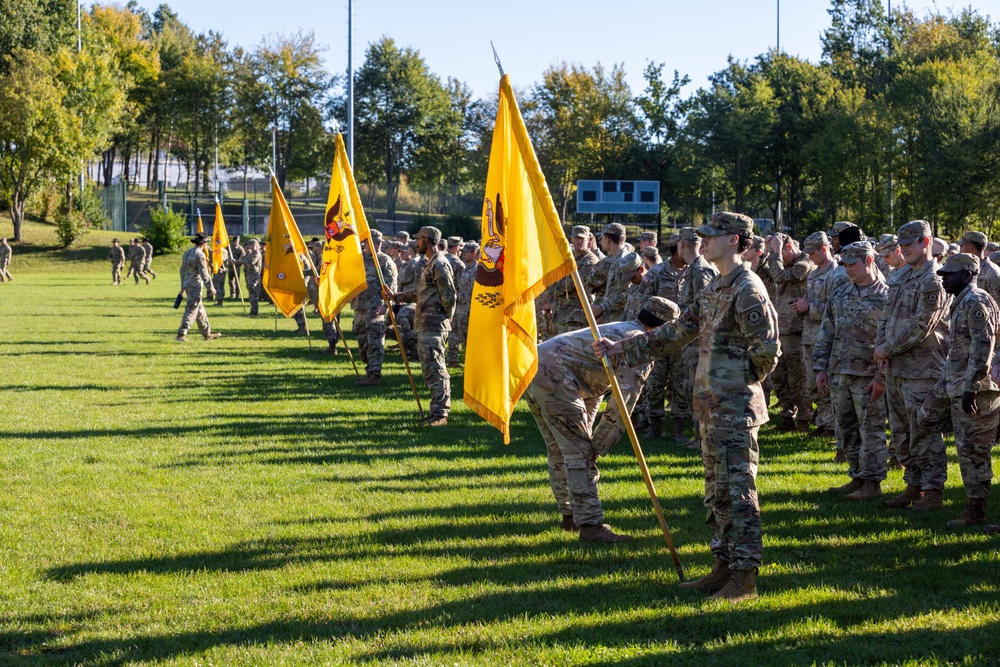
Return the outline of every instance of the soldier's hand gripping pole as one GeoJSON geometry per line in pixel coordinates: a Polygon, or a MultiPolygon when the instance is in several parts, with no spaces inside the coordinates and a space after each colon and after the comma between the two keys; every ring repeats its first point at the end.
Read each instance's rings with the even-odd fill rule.
{"type": "Polygon", "coordinates": [[[412,392],[418,407],[418,413],[422,420],[424,417],[421,402],[417,390],[416,385],[409,366],[404,344],[398,327],[392,305],[385,295],[385,282],[377,258],[377,254],[369,233],[367,241],[372,260],[374,264],[379,282],[380,291],[394,330],[396,336],[406,372],[408,376],[412,392]]]}
{"type": "MultiPolygon", "coordinates": [[[[657,518],[664,535],[665,541],[672,558],[676,571],[681,582],[685,581],[683,570],[669,530],[665,520],[651,476],[630,416],[629,411],[613,368],[608,357],[604,355],[602,362],[608,377],[618,409],[626,428],[636,459],[638,463],[657,518]]],[[[600,340],[600,333],[587,294],[577,269],[571,275],[593,336],[595,341],[600,340]]]]}

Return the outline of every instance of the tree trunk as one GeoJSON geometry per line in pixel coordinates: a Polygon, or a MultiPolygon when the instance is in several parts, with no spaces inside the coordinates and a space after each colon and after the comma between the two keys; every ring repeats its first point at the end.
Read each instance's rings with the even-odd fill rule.
{"type": "Polygon", "coordinates": [[[26,194],[16,188],[11,199],[11,216],[13,228],[13,241],[18,243],[22,242],[22,226],[24,219],[24,215],[26,194]]]}

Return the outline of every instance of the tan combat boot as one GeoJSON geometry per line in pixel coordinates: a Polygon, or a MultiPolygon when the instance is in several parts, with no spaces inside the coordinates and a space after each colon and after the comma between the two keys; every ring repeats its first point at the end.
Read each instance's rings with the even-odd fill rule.
{"type": "Polygon", "coordinates": [[[428,418],[426,422],[428,426],[437,427],[443,426],[447,425],[448,421],[446,416],[434,416],[428,418]]]}
{"type": "Polygon", "coordinates": [[[684,444],[688,440],[685,435],[682,420],[676,418],[673,422],[673,426],[671,438],[672,441],[677,444],[684,444]]]}
{"type": "Polygon", "coordinates": [[[188,340],[187,336],[184,334],[178,334],[175,340],[179,342],[187,342],[188,340]]]}
{"type": "Polygon", "coordinates": [[[576,524],[574,520],[573,515],[562,515],[561,530],[568,532],[580,532],[580,527],[576,524]]]}
{"type": "Polygon", "coordinates": [[[715,593],[725,586],[731,577],[731,571],[729,567],[729,562],[721,558],[715,558],[712,571],[707,575],[696,580],[689,580],[679,584],[680,589],[693,590],[701,590],[710,593],[715,593]]]}
{"type": "Polygon", "coordinates": [[[915,502],[910,506],[910,510],[920,512],[941,509],[943,508],[942,494],[941,490],[935,489],[930,489],[923,492],[921,498],[915,502]]]}
{"type": "Polygon", "coordinates": [[[757,598],[757,591],[755,583],[756,568],[752,570],[733,570],[730,579],[723,588],[707,599],[712,600],[726,600],[733,604],[749,599],[757,598]]]}
{"type": "Polygon", "coordinates": [[[968,503],[964,511],[957,517],[946,524],[949,527],[960,527],[983,524],[985,523],[985,516],[986,498],[969,498],[968,503]]]}
{"type": "Polygon", "coordinates": [[[902,493],[891,499],[884,502],[884,506],[891,509],[904,508],[909,506],[921,498],[921,491],[920,486],[908,485],[902,493]]]}
{"type": "Polygon", "coordinates": [[[848,494],[845,498],[854,501],[859,501],[870,500],[881,496],[881,492],[880,481],[874,480],[865,480],[860,488],[852,493],[848,494]]]}
{"type": "Polygon", "coordinates": [[[864,480],[855,478],[843,485],[829,488],[828,492],[835,494],[849,494],[859,490],[864,485],[864,480]]]}
{"type": "Polygon", "coordinates": [[[360,379],[355,383],[359,386],[380,386],[380,372],[368,372],[365,377],[360,379]]]}
{"type": "Polygon", "coordinates": [[[663,433],[663,417],[653,416],[648,419],[648,426],[643,435],[647,438],[653,439],[662,437],[663,433]]]}
{"type": "Polygon", "coordinates": [[[327,347],[329,348],[318,350],[318,354],[332,355],[334,356],[338,355],[338,351],[335,345],[332,344],[327,347]]]}
{"type": "Polygon", "coordinates": [[[630,536],[613,532],[609,525],[605,524],[580,525],[580,534],[579,541],[584,542],[605,543],[609,544],[630,541],[634,538],[630,536]]]}
{"type": "Polygon", "coordinates": [[[221,337],[221,333],[208,332],[208,333],[203,334],[204,340],[208,341],[217,339],[221,337]]]}

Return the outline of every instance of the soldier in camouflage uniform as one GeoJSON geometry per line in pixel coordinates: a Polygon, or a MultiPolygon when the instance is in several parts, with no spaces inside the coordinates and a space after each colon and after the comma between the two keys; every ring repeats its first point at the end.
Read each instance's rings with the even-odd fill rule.
{"type": "Polygon", "coordinates": [[[885,390],[884,375],[873,360],[873,350],[879,321],[888,299],[888,289],[874,269],[874,253],[866,242],[855,242],[842,249],[840,262],[846,269],[850,282],[838,287],[826,301],[812,357],[819,391],[832,395],[834,410],[848,468],[849,482],[829,491],[844,494],[850,500],[866,500],[881,496],[881,482],[885,480],[888,454],[886,444],[886,406],[882,396],[885,390]]]}
{"type": "Polygon", "coordinates": [[[650,270],[654,267],[662,263],[662,259],[657,248],[654,246],[647,246],[640,250],[640,254],[648,272],[650,270]]]}
{"type": "Polygon", "coordinates": [[[225,292],[226,282],[228,271],[228,266],[231,260],[228,248],[221,248],[222,260],[218,270],[212,275],[212,283],[216,297],[216,306],[223,306],[223,300],[225,292]]]}
{"type": "Polygon", "coordinates": [[[697,232],[705,238],[705,256],[720,272],[673,323],[666,324],[650,332],[618,342],[603,339],[593,345],[597,354],[623,354],[627,364],[634,369],[648,363],[651,357],[663,357],[675,349],[697,339],[699,354],[695,379],[694,410],[700,424],[705,481],[706,522],[716,530],[710,545],[715,561],[710,575],[680,585],[684,588],[716,592],[712,598],[735,602],[756,596],[755,576],[762,560],[762,534],[756,480],[759,457],[757,433],[768,416],[760,381],[773,369],[780,350],[777,315],[760,280],[742,260],[741,253],[750,245],[754,220],[741,214],[717,212],[697,232]]]}
{"type": "MultiPolygon", "coordinates": [[[[441,239],[441,231],[434,227],[424,226],[417,235],[418,250],[427,260],[420,274],[417,289],[399,293],[395,298],[400,302],[416,302],[416,310],[414,327],[418,334],[418,351],[425,383],[430,391],[431,399],[427,423],[432,426],[446,426],[451,403],[450,388],[450,378],[445,362],[445,349],[456,303],[456,290],[451,266],[437,246],[441,239]]],[[[387,296],[392,297],[392,291],[386,290],[387,296]]]]}
{"type": "MultiPolygon", "coordinates": [[[[954,431],[957,455],[967,498],[967,506],[961,514],[946,524],[952,528],[985,523],[985,510],[992,479],[991,453],[1000,425],[1000,387],[990,377],[990,366],[997,348],[997,331],[1000,321],[997,303],[987,292],[975,286],[977,274],[980,270],[980,258],[971,254],[957,254],[948,258],[937,273],[941,276],[945,291],[954,297],[950,320],[950,335],[945,373],[933,393],[948,399],[951,422],[954,431]]],[[[963,246],[970,241],[963,236],[963,246]]]]}
{"type": "Polygon", "coordinates": [[[149,284],[149,278],[145,273],[143,269],[145,262],[145,252],[141,245],[137,239],[132,239],[130,242],[129,259],[131,264],[131,272],[134,277],[135,284],[138,285],[140,278],[144,279],[146,284],[149,284]]]}
{"type": "Polygon", "coordinates": [[[263,260],[263,256],[257,239],[249,239],[243,257],[235,262],[243,267],[247,286],[248,299],[250,304],[249,316],[254,317],[258,315],[259,302],[261,289],[261,279],[263,260]]]}
{"type": "Polygon", "coordinates": [[[589,278],[589,284],[593,289],[602,277],[604,281],[603,289],[596,290],[593,311],[598,321],[609,322],[620,321],[627,294],[627,280],[623,280],[618,271],[619,267],[618,263],[622,256],[632,251],[632,246],[626,243],[626,232],[624,226],[618,223],[611,223],[605,227],[601,237],[601,244],[607,256],[599,262],[589,278]]]}
{"type": "Polygon", "coordinates": [[[147,238],[143,238],[141,245],[144,252],[144,261],[143,268],[144,272],[150,275],[155,279],[157,275],[151,268],[151,264],[154,252],[153,246],[147,238]]]}
{"type": "MultiPolygon", "coordinates": [[[[575,285],[570,275],[553,284],[550,294],[554,325],[557,335],[587,327],[588,323],[575,285]]],[[[599,262],[597,256],[587,247],[591,236],[589,228],[582,225],[572,226],[570,239],[574,249],[574,253],[581,281],[586,285],[592,272],[599,262]]],[[[588,293],[585,298],[591,298],[588,293]]]]}
{"type": "Polygon", "coordinates": [[[627,294],[622,316],[622,321],[628,321],[636,318],[639,311],[648,299],[654,295],[650,291],[650,284],[646,279],[646,268],[639,254],[634,251],[623,256],[619,261],[618,271],[622,279],[627,281],[627,294]]]}
{"type": "MultiPolygon", "coordinates": [[[[644,436],[648,438],[660,438],[663,434],[664,404],[666,396],[673,393],[673,382],[677,374],[673,369],[681,365],[681,351],[677,351],[668,359],[656,359],[645,388],[644,396],[648,426],[644,436]]],[[[686,264],[678,250],[679,234],[674,233],[668,241],[668,260],[655,266],[648,273],[651,294],[676,303],[678,298],[678,279],[686,264]]],[[[683,421],[684,409],[672,398],[671,403],[671,413],[673,425],[672,439],[678,443],[686,442],[683,421]]]]}
{"type": "Polygon", "coordinates": [[[410,247],[409,253],[412,257],[404,266],[403,271],[399,274],[400,292],[407,292],[416,289],[419,278],[426,262],[426,257],[417,253],[415,247],[410,247]]]}
{"type": "Polygon", "coordinates": [[[803,317],[793,309],[794,302],[807,297],[807,279],[814,266],[807,255],[800,251],[796,242],[782,233],[768,238],[770,252],[763,264],[776,285],[776,298],[774,302],[779,318],[779,327],[781,334],[782,353],[775,375],[783,377],[784,381],[774,383],[782,409],[782,421],[776,429],[786,431],[796,430],[807,431],[813,419],[812,403],[807,389],[802,350],[803,317]]]}
{"type": "Polygon", "coordinates": [[[121,270],[125,263],[125,250],[119,245],[119,241],[116,237],[112,242],[112,246],[108,255],[108,259],[111,263],[112,267],[112,271],[113,285],[121,285],[121,270]]]}
{"type": "Polygon", "coordinates": [[[12,254],[12,250],[5,237],[0,240],[0,282],[12,281],[12,277],[8,269],[11,262],[12,254]]]}
{"type": "Polygon", "coordinates": [[[896,235],[892,234],[883,234],[875,245],[875,251],[877,255],[882,261],[879,265],[879,267],[885,277],[885,281],[889,286],[891,277],[895,274],[897,270],[906,266],[906,262],[903,258],[899,248],[896,235]]]}
{"type": "Polygon", "coordinates": [[[468,330],[472,296],[475,281],[476,265],[480,246],[475,242],[469,242],[462,245],[460,257],[465,267],[456,287],[457,293],[457,305],[449,342],[449,353],[448,366],[459,367],[466,348],[466,339],[468,330]]]}
{"type": "Polygon", "coordinates": [[[241,266],[239,262],[245,254],[246,250],[240,243],[240,236],[235,236],[232,240],[229,249],[233,261],[229,264],[227,276],[230,299],[236,299],[242,297],[242,288],[240,278],[241,266]]]}
{"type": "MultiPolygon", "coordinates": [[[[766,240],[762,237],[754,235],[748,247],[742,255],[743,261],[747,263],[752,271],[759,277],[765,286],[770,302],[774,303],[776,296],[776,285],[771,279],[769,273],[763,263],[763,259],[766,255],[766,240]]],[[[765,398],[765,404],[769,407],[771,403],[771,397],[776,379],[773,371],[761,383],[765,398]]]]}
{"type": "Polygon", "coordinates": [[[367,288],[355,297],[351,303],[354,316],[352,329],[356,337],[361,358],[366,363],[366,376],[356,381],[359,386],[379,386],[384,356],[384,349],[387,311],[381,293],[375,262],[377,261],[386,287],[391,292],[395,292],[398,286],[396,268],[390,257],[380,251],[382,243],[382,232],[372,229],[369,234],[377,255],[373,260],[367,243],[362,247],[366,276],[367,288]]]}
{"type": "Polygon", "coordinates": [[[207,285],[210,297],[214,298],[216,295],[204,250],[205,245],[209,239],[203,233],[197,233],[191,241],[195,245],[183,254],[180,267],[181,290],[187,294],[186,306],[177,336],[177,341],[187,341],[187,334],[192,324],[196,322],[205,340],[211,340],[219,338],[221,334],[212,332],[202,300],[203,290],[207,285]]]}
{"type": "Polygon", "coordinates": [[[943,373],[947,349],[948,325],[947,314],[948,300],[931,255],[932,232],[928,222],[917,220],[903,225],[897,232],[898,242],[908,266],[897,271],[889,291],[889,299],[879,323],[874,358],[886,374],[889,421],[896,455],[904,468],[905,491],[885,504],[890,508],[911,507],[918,511],[942,508],[941,494],[946,478],[946,460],[945,447],[940,430],[922,428],[917,422],[917,411],[943,373]]]}
{"type": "Polygon", "coordinates": [[[960,251],[974,256],[979,259],[979,272],[976,279],[976,286],[990,295],[994,301],[1000,303],[1000,268],[989,259],[987,255],[988,237],[982,232],[968,231],[963,234],[960,246],[960,251]]]}
{"type": "MultiPolygon", "coordinates": [[[[611,386],[601,361],[594,357],[592,333],[589,328],[561,334],[539,345],[537,349],[538,371],[524,395],[547,448],[550,483],[562,521],[562,530],[580,532],[580,541],[610,543],[626,541],[631,537],[614,533],[605,523],[597,488],[600,475],[595,459],[608,453],[625,431],[617,401],[611,397],[600,423],[594,428],[597,410],[611,386]]],[[[677,318],[676,305],[665,300],[651,299],[635,320],[599,325],[600,334],[606,339],[618,341],[635,336],[677,318]]],[[[647,361],[634,367],[621,363],[615,365],[615,372],[628,410],[634,406],[651,365],[647,361]]]]}

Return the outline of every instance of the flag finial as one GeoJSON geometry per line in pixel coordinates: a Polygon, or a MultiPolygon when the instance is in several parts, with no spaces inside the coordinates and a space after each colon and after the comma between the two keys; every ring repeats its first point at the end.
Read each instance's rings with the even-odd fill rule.
{"type": "Polygon", "coordinates": [[[503,69],[498,55],[491,39],[490,43],[493,51],[494,59],[502,78],[505,74],[503,69]]]}

